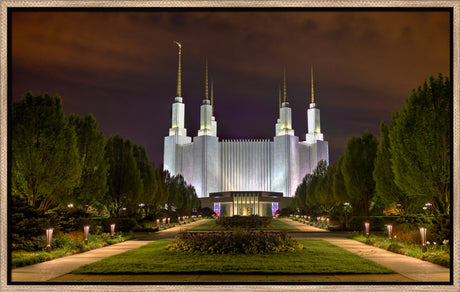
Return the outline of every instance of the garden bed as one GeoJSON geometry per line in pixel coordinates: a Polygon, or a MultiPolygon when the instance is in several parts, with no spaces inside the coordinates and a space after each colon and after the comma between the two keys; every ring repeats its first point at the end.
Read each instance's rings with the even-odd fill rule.
{"type": "MultiPolygon", "coordinates": [[[[293,226],[287,224],[281,221],[276,219],[272,219],[269,225],[265,227],[259,228],[257,229],[260,230],[281,230],[294,231],[298,231],[299,229],[293,226]]],[[[188,229],[190,231],[216,231],[227,230],[222,226],[217,224],[215,220],[210,220],[201,224],[188,229]]],[[[234,230],[240,228],[238,227],[234,228],[226,229],[228,230],[234,230]]]]}
{"type": "Polygon", "coordinates": [[[427,251],[423,252],[421,244],[409,243],[393,239],[390,241],[384,234],[380,235],[371,234],[368,239],[363,235],[356,233],[349,235],[349,238],[393,252],[417,258],[447,267],[450,267],[450,247],[447,240],[443,243],[427,242],[427,251]]]}

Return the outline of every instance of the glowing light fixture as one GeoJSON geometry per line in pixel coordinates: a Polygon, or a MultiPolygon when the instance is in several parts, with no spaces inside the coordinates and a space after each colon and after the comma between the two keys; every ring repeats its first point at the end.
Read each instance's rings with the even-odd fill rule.
{"type": "Polygon", "coordinates": [[[86,246],[88,244],[88,240],[89,230],[90,226],[86,225],[88,226],[84,226],[84,242],[86,246]]]}
{"type": "Polygon", "coordinates": [[[426,252],[427,248],[426,246],[427,240],[426,242],[427,228],[425,227],[420,227],[421,240],[422,244],[422,251],[425,252],[426,252]]]}
{"type": "Polygon", "coordinates": [[[47,229],[46,230],[46,237],[47,243],[46,248],[47,252],[50,252],[51,250],[51,244],[53,232],[53,229],[51,228],[47,229]]]}
{"type": "Polygon", "coordinates": [[[115,228],[115,224],[111,224],[110,228],[111,226],[111,238],[115,237],[114,236],[115,228]]]}
{"type": "Polygon", "coordinates": [[[365,230],[367,239],[369,236],[369,231],[370,223],[368,222],[363,223],[365,224],[365,230]]]}
{"type": "Polygon", "coordinates": [[[393,228],[392,224],[388,224],[387,227],[388,234],[389,238],[389,240],[392,240],[392,226],[393,228]]]}

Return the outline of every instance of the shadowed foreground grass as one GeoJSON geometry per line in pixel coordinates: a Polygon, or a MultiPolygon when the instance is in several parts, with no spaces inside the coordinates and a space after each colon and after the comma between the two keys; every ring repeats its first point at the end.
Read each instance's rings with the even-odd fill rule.
{"type": "Polygon", "coordinates": [[[341,248],[322,240],[303,240],[299,241],[304,245],[304,249],[293,253],[264,254],[212,255],[200,253],[191,253],[171,251],[167,251],[166,247],[170,240],[159,240],[133,250],[101,260],[95,263],[83,266],[73,271],[72,274],[144,274],[167,273],[200,273],[213,274],[228,273],[277,274],[389,274],[395,272],[376,263],[358,256],[341,248]]]}
{"type": "MultiPolygon", "coordinates": [[[[281,230],[294,231],[298,231],[299,229],[295,227],[276,219],[273,219],[268,227],[262,228],[256,228],[259,230],[281,230]]],[[[216,220],[210,220],[201,224],[188,229],[188,231],[217,231],[226,230],[223,227],[216,225],[216,220]]]]}

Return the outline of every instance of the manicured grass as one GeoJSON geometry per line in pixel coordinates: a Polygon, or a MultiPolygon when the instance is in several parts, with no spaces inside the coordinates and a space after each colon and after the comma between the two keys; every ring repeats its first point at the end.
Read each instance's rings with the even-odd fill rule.
{"type": "Polygon", "coordinates": [[[168,273],[195,273],[218,274],[222,273],[283,274],[389,274],[394,272],[389,269],[322,240],[300,240],[305,249],[299,251],[274,254],[241,254],[233,255],[229,254],[223,255],[170,251],[166,250],[166,245],[172,242],[168,240],[160,240],[130,251],[101,260],[95,263],[83,266],[73,271],[72,274],[145,274],[168,273]]]}
{"type": "MultiPolygon", "coordinates": [[[[275,219],[273,219],[268,227],[264,228],[258,228],[258,230],[280,230],[295,231],[300,230],[293,226],[287,224],[279,220],[275,219]]],[[[217,231],[226,230],[220,226],[216,225],[216,220],[210,220],[206,222],[204,222],[204,223],[189,229],[187,230],[190,231],[217,231]]]]}
{"type": "Polygon", "coordinates": [[[432,243],[427,246],[427,251],[423,253],[422,249],[421,244],[417,244],[409,243],[401,241],[394,239],[390,241],[387,236],[381,235],[377,235],[371,234],[368,239],[363,235],[354,233],[348,237],[350,238],[371,245],[391,251],[397,253],[417,258],[437,264],[448,267],[450,267],[450,248],[449,244],[438,243],[435,245],[432,243]]]}

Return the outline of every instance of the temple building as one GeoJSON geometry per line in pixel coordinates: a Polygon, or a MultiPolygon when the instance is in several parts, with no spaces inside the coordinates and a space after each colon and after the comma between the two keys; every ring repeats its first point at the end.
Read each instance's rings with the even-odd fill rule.
{"type": "Polygon", "coordinates": [[[177,43],[179,50],[177,93],[172,108],[172,121],[169,133],[164,142],[164,169],[169,171],[172,175],[182,175],[187,183],[193,185],[202,203],[202,207],[209,206],[219,215],[273,215],[275,211],[288,206],[290,198],[294,197],[297,186],[301,183],[305,175],[314,171],[319,161],[324,160],[329,164],[328,142],[324,141],[320,126],[320,112],[315,103],[313,83],[313,69],[311,73],[311,102],[307,110],[308,128],[304,141],[300,141],[299,137],[294,135],[291,118],[291,109],[287,100],[285,71],[283,86],[283,103],[279,92],[279,117],[275,126],[275,134],[272,140],[219,140],[217,133],[217,122],[213,109],[213,83],[211,82],[211,95],[209,99],[208,84],[208,65],[206,60],[205,87],[205,97],[200,108],[200,127],[196,136],[192,139],[187,133],[184,122],[185,116],[185,104],[181,94],[181,45],[177,43]]]}

